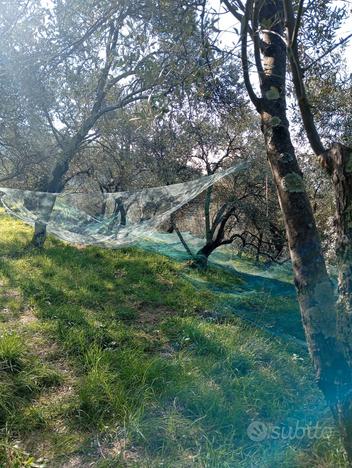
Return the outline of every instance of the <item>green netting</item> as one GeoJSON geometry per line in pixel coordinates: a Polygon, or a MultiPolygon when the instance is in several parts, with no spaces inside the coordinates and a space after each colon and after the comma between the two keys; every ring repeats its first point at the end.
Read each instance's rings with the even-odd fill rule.
{"type": "Polygon", "coordinates": [[[139,242],[157,231],[158,227],[174,213],[209,187],[224,177],[247,168],[246,164],[241,163],[218,173],[191,181],[167,186],[155,187],[133,192],[103,193],[98,192],[78,193],[65,192],[61,193],[48,193],[6,188],[0,188],[1,196],[1,201],[8,213],[29,224],[39,223],[46,226],[47,231],[68,242],[89,245],[99,245],[105,247],[114,248],[139,242]]]}

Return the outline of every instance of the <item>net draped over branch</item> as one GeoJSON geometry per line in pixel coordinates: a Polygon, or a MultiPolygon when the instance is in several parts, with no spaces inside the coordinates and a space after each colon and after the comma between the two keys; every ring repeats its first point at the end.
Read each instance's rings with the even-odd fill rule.
{"type": "Polygon", "coordinates": [[[209,187],[224,177],[247,169],[247,164],[242,163],[208,176],[204,176],[192,181],[165,186],[143,189],[139,191],[131,192],[102,193],[98,192],[76,193],[65,192],[61,193],[49,193],[6,188],[0,188],[1,201],[7,212],[28,224],[40,223],[46,226],[48,232],[67,242],[113,248],[134,244],[154,231],[175,212],[209,187]]]}

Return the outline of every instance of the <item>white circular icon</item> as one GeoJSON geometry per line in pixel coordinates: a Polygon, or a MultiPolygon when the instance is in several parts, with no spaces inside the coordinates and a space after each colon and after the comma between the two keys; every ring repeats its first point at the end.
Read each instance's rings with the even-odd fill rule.
{"type": "Polygon", "coordinates": [[[268,437],[269,433],[269,431],[268,426],[264,423],[260,421],[254,421],[249,424],[249,425],[247,429],[247,434],[250,439],[255,442],[260,442],[264,440],[268,437]]]}

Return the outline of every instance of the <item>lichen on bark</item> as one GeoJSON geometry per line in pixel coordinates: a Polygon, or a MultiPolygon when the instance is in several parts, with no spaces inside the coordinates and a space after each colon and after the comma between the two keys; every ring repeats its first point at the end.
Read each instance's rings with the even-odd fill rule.
{"type": "Polygon", "coordinates": [[[305,191],[303,179],[299,174],[295,173],[291,172],[293,173],[289,173],[282,179],[282,183],[283,189],[287,192],[297,192],[297,193],[305,191]]]}
{"type": "Polygon", "coordinates": [[[352,171],[352,152],[348,152],[350,153],[347,153],[347,159],[346,164],[345,168],[346,166],[346,171],[347,173],[351,173],[352,171]]]}

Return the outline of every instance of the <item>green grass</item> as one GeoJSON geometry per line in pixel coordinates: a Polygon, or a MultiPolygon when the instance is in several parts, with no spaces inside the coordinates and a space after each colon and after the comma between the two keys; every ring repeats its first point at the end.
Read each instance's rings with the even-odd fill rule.
{"type": "MultiPolygon", "coordinates": [[[[99,467],[133,466],[206,467],[344,466],[342,450],[335,433],[315,443],[310,440],[252,442],[247,435],[247,428],[252,420],[287,425],[298,418],[303,425],[322,416],[325,406],[314,384],[308,356],[300,347],[272,337],[265,332],[248,324],[236,311],[255,314],[258,320],[266,303],[263,325],[272,316],[271,326],[276,327],[278,318],[286,314],[286,319],[298,312],[294,300],[284,307],[280,295],[272,296],[255,287],[257,279],[216,268],[201,274],[160,255],[136,249],[104,250],[96,248],[77,249],[50,239],[42,251],[29,250],[30,228],[1,214],[0,221],[0,282],[2,293],[0,331],[0,466],[15,467],[45,465],[53,467],[94,464],[99,467]],[[253,288],[253,294],[240,294],[253,288]]],[[[330,415],[323,415],[323,424],[331,425],[330,415]]]]}

